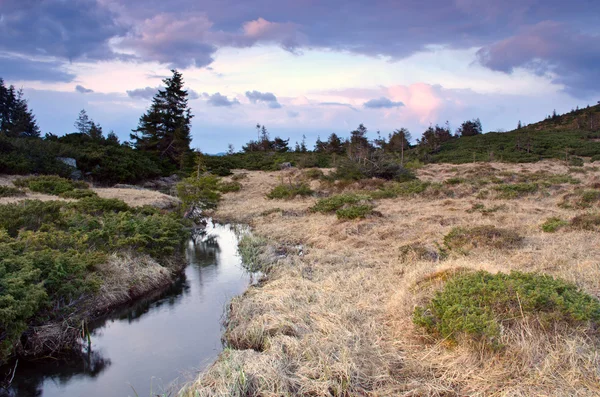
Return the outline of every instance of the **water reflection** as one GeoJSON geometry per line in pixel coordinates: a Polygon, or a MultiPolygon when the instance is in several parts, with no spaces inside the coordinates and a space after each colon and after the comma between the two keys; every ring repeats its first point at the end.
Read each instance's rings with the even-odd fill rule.
{"type": "MultiPolygon", "coordinates": [[[[186,255],[189,265],[179,280],[166,291],[122,309],[93,323],[91,351],[60,361],[20,362],[10,390],[0,390],[0,396],[87,396],[148,396],[177,388],[172,384],[187,380],[214,360],[222,348],[220,340],[222,332],[220,320],[225,306],[232,297],[244,292],[252,277],[242,268],[237,251],[238,238],[246,229],[228,226],[215,225],[209,222],[205,232],[194,236],[186,246],[186,255]]],[[[8,372],[8,368],[2,370],[1,374],[8,372]]]]}

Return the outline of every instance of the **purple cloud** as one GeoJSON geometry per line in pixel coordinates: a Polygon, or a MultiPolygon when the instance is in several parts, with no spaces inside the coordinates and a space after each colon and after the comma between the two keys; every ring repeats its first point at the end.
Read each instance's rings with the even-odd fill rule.
{"type": "Polygon", "coordinates": [[[366,108],[375,109],[379,109],[386,108],[386,109],[399,107],[403,107],[404,103],[400,101],[395,102],[385,97],[381,97],[377,99],[371,99],[362,105],[366,108]]]}
{"type": "Polygon", "coordinates": [[[141,88],[132,90],[128,90],[126,91],[127,95],[131,98],[144,99],[148,100],[153,98],[155,94],[159,91],[160,87],[144,87],[146,88],[141,88]]]}
{"type": "Polygon", "coordinates": [[[568,91],[576,95],[580,93],[590,93],[600,89],[600,84],[597,71],[600,64],[600,35],[586,34],[575,31],[565,24],[549,21],[545,21],[522,29],[518,34],[484,47],[477,52],[479,62],[490,69],[510,73],[517,67],[529,69],[540,75],[551,73],[555,82],[566,86],[568,91]]]}
{"type": "Polygon", "coordinates": [[[77,92],[84,94],[93,93],[94,91],[94,90],[83,87],[85,86],[80,85],[76,85],[75,90],[77,92]]]}
{"type": "Polygon", "coordinates": [[[218,92],[211,95],[205,93],[202,97],[208,98],[207,103],[212,106],[219,107],[231,107],[235,105],[239,105],[241,103],[235,98],[230,100],[225,96],[218,92]]]}
{"type": "Polygon", "coordinates": [[[0,77],[9,80],[49,81],[52,82],[70,82],[74,80],[76,76],[72,73],[65,71],[63,62],[43,60],[43,61],[16,56],[3,56],[0,52],[0,77]]]}
{"type": "Polygon", "coordinates": [[[248,99],[249,99],[251,103],[256,103],[261,102],[267,104],[269,108],[276,109],[282,107],[273,93],[267,92],[263,93],[258,91],[247,91],[245,94],[248,99]]]}

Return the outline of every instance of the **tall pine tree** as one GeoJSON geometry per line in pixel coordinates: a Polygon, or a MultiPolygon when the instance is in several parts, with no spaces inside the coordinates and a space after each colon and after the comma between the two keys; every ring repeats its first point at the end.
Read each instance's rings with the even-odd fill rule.
{"type": "Polygon", "coordinates": [[[3,80],[0,77],[0,132],[12,137],[39,137],[40,131],[34,116],[29,109],[27,100],[25,98],[22,90],[16,91],[13,85],[6,87],[3,80]]]}
{"type": "Polygon", "coordinates": [[[131,138],[135,147],[139,150],[154,152],[169,159],[172,163],[182,167],[186,153],[190,152],[191,134],[191,120],[193,116],[188,105],[188,92],[183,89],[184,82],[181,74],[176,70],[172,70],[173,76],[163,80],[165,88],[160,90],[154,97],[151,105],[147,112],[140,118],[138,128],[132,131],[131,138]]]}

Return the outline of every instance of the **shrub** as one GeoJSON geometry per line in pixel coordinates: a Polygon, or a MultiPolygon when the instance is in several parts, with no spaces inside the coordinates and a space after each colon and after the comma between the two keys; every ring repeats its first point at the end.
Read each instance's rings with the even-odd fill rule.
{"type": "Polygon", "coordinates": [[[76,202],[71,204],[71,206],[81,212],[88,214],[99,214],[111,212],[121,212],[131,210],[131,209],[124,201],[117,199],[109,199],[93,196],[91,197],[85,197],[76,202]]]}
{"type": "Polygon", "coordinates": [[[275,187],[267,196],[270,199],[292,199],[298,196],[309,196],[313,194],[313,192],[308,185],[302,183],[297,184],[282,184],[275,187]]]}
{"type": "Polygon", "coordinates": [[[431,186],[431,183],[418,180],[411,181],[400,183],[394,183],[386,185],[380,190],[376,191],[371,194],[374,199],[387,198],[394,198],[400,196],[412,196],[421,194],[425,192],[427,188],[431,186]]]}
{"type": "Polygon", "coordinates": [[[185,179],[176,185],[178,196],[182,201],[186,208],[197,207],[202,210],[211,209],[216,208],[221,196],[219,190],[219,178],[210,174],[205,174],[200,176],[193,176],[185,179]]]}
{"type": "Polygon", "coordinates": [[[576,229],[594,231],[600,231],[600,214],[583,214],[575,217],[569,222],[571,226],[576,229]]]}
{"type": "Polygon", "coordinates": [[[320,169],[316,168],[311,168],[303,171],[303,174],[306,178],[315,180],[316,179],[320,179],[324,177],[324,174],[320,169]]]}
{"type": "Polygon", "coordinates": [[[73,190],[67,191],[60,194],[59,196],[63,198],[74,199],[79,199],[89,197],[97,197],[97,194],[93,191],[89,189],[75,189],[73,190]]]}
{"type": "Polygon", "coordinates": [[[0,185],[0,198],[3,197],[12,197],[23,196],[26,194],[23,190],[16,188],[13,187],[0,185]]]}
{"type": "Polygon", "coordinates": [[[568,161],[568,165],[577,167],[581,167],[584,166],[584,161],[582,158],[573,156],[571,157],[570,157],[568,161]]]}
{"type": "Polygon", "coordinates": [[[346,219],[351,220],[355,219],[364,218],[368,215],[373,214],[373,206],[364,204],[366,205],[353,205],[338,209],[336,213],[338,219],[346,219]]]}
{"type": "Polygon", "coordinates": [[[60,212],[64,204],[57,201],[52,201],[44,202],[37,200],[26,200],[21,202],[12,204],[0,205],[0,229],[5,229],[10,237],[15,237],[20,229],[29,230],[37,230],[44,224],[52,224],[59,221],[61,216],[60,212]]]}
{"type": "Polygon", "coordinates": [[[49,175],[44,175],[42,176],[37,176],[18,179],[14,181],[14,184],[19,187],[24,187],[28,188],[32,191],[42,193],[54,195],[59,195],[62,193],[76,189],[86,189],[89,187],[86,182],[74,181],[57,176],[49,175]]]}
{"type": "Polygon", "coordinates": [[[318,200],[316,204],[310,209],[313,212],[329,213],[336,211],[340,209],[346,205],[353,205],[359,203],[359,202],[368,200],[369,196],[353,194],[341,194],[318,200]]]}
{"type": "Polygon", "coordinates": [[[444,181],[445,184],[452,185],[456,185],[464,183],[466,181],[462,178],[457,177],[453,177],[444,181]]]}
{"type": "Polygon", "coordinates": [[[516,272],[491,274],[483,271],[472,273],[460,274],[450,279],[425,307],[416,307],[413,316],[413,322],[434,336],[457,341],[464,339],[468,341],[483,342],[488,347],[495,348],[501,346],[502,330],[528,318],[532,317],[544,327],[551,327],[558,322],[576,325],[600,322],[600,302],[568,282],[545,275],[516,272]]]}
{"type": "Polygon", "coordinates": [[[559,229],[569,224],[569,223],[556,217],[551,217],[546,220],[541,226],[542,231],[549,233],[551,233],[555,232],[559,229]]]}
{"type": "Polygon", "coordinates": [[[239,182],[235,181],[231,181],[233,182],[221,182],[218,187],[220,192],[223,193],[236,192],[240,191],[242,186],[239,182]]]}
{"type": "Polygon", "coordinates": [[[516,184],[510,184],[495,186],[494,188],[498,193],[496,198],[505,199],[513,199],[523,197],[523,196],[537,192],[539,187],[537,183],[518,183],[516,184]]]}
{"type": "Polygon", "coordinates": [[[515,248],[521,245],[523,238],[515,232],[510,230],[497,228],[490,225],[483,225],[470,228],[458,227],[452,229],[444,238],[444,244],[448,249],[466,252],[473,248],[483,247],[502,248],[515,248]]]}

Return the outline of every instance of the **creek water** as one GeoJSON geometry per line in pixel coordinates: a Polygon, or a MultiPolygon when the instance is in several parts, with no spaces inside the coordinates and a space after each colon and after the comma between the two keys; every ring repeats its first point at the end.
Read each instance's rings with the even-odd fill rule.
{"type": "Polygon", "coordinates": [[[186,246],[186,256],[188,263],[184,273],[172,287],[158,296],[138,302],[92,324],[91,339],[91,348],[80,357],[69,360],[19,362],[10,390],[0,390],[0,396],[86,397],[135,396],[175,395],[176,390],[212,363],[221,351],[222,322],[226,306],[231,298],[244,292],[252,281],[253,275],[244,270],[237,252],[240,228],[209,223],[204,234],[189,241],[186,246]]]}

